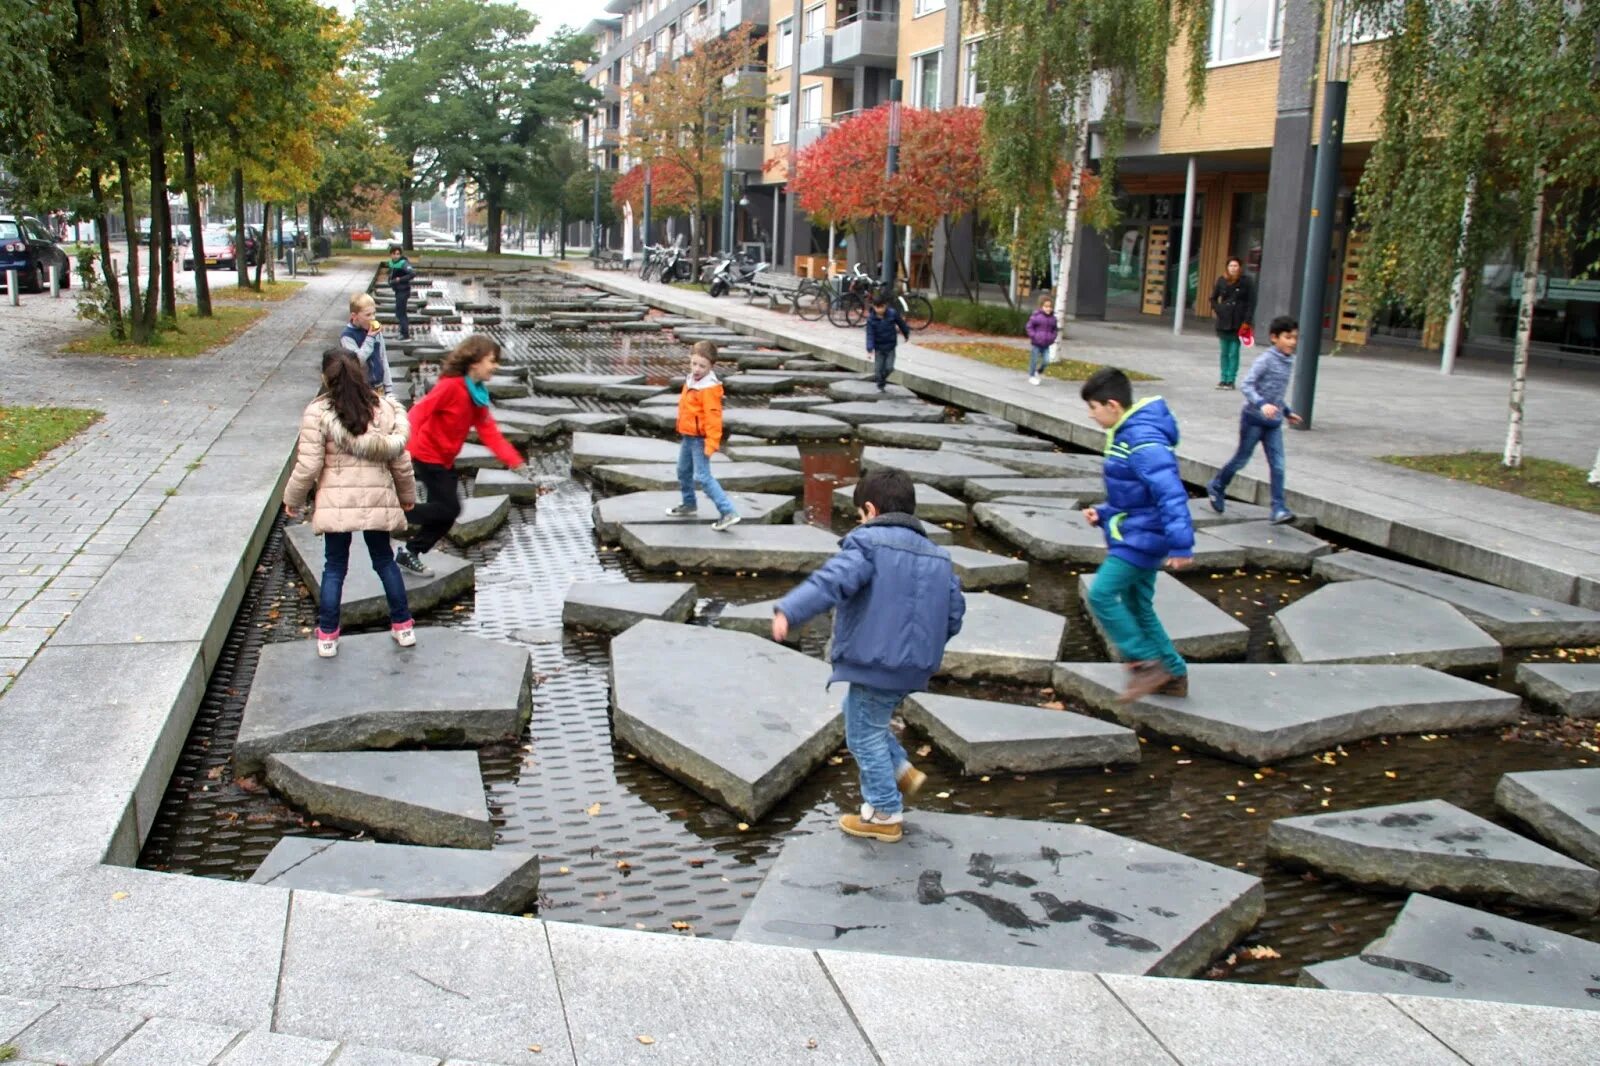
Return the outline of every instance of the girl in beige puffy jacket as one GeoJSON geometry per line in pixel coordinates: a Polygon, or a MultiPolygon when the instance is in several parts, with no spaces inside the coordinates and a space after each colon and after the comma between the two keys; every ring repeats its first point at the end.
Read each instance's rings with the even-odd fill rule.
{"type": "Polygon", "coordinates": [[[411,462],[405,448],[410,429],[404,409],[393,400],[375,393],[355,358],[339,347],[323,352],[323,391],[304,411],[300,429],[296,464],[284,494],[285,510],[291,518],[301,515],[314,482],[317,486],[312,521],[313,530],[324,537],[325,551],[316,639],[319,657],[337,655],[342,594],[354,532],[360,532],[388,601],[393,639],[402,647],[415,646],[415,634],[404,583],[390,544],[390,533],[403,533],[416,496],[411,462]]]}

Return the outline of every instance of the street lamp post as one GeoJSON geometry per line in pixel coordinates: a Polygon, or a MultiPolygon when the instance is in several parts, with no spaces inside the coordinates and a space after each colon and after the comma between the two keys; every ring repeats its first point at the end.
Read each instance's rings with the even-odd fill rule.
{"type": "Polygon", "coordinates": [[[736,160],[735,149],[734,124],[730,119],[725,140],[721,222],[722,235],[721,246],[724,257],[731,257],[733,246],[734,205],[733,200],[733,177],[736,160]]]}
{"type": "Polygon", "coordinates": [[[600,213],[601,209],[600,166],[597,160],[593,165],[593,211],[591,239],[592,252],[597,258],[600,250],[600,213]]]}
{"type": "Polygon", "coordinates": [[[652,224],[651,216],[652,210],[652,174],[650,164],[646,162],[644,172],[644,185],[642,197],[642,242],[647,249],[650,245],[652,224]]]}
{"type": "MultiPolygon", "coordinates": [[[[898,78],[890,81],[888,141],[885,182],[892,180],[898,172],[901,135],[901,105],[904,83],[898,78]]],[[[886,295],[893,292],[896,267],[894,244],[894,224],[892,215],[886,214],[883,221],[883,245],[882,278],[883,290],[886,295]]]]}

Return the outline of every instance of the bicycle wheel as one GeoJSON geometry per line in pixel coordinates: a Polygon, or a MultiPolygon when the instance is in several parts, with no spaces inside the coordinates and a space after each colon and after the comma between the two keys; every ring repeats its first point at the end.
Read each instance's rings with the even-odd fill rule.
{"type": "Polygon", "coordinates": [[[925,297],[916,293],[907,293],[902,298],[902,311],[909,326],[914,330],[920,331],[926,328],[933,321],[933,309],[930,301],[925,297]]]}
{"type": "Polygon", "coordinates": [[[842,329],[852,325],[851,318],[854,309],[858,313],[861,300],[858,294],[846,291],[832,301],[827,313],[828,320],[833,325],[842,329]]]}
{"type": "Polygon", "coordinates": [[[806,281],[798,290],[794,300],[794,308],[797,315],[806,321],[818,321],[828,314],[832,301],[827,289],[813,281],[806,281]]]}
{"type": "Polygon", "coordinates": [[[861,327],[865,321],[869,312],[868,298],[860,294],[855,294],[855,298],[851,301],[850,305],[846,310],[846,316],[847,326],[853,328],[861,327]]]}

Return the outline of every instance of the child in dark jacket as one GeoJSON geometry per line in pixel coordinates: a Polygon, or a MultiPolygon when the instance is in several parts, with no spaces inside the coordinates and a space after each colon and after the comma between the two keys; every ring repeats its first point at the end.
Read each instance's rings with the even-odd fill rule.
{"type": "Polygon", "coordinates": [[[382,331],[376,320],[376,302],[370,294],[364,292],[351,295],[349,302],[350,319],[340,338],[340,346],[355,355],[366,372],[368,383],[377,391],[384,395],[393,396],[393,385],[387,360],[386,348],[382,331]]]}
{"type": "Polygon", "coordinates": [[[1292,411],[1286,401],[1298,339],[1298,322],[1290,316],[1277,316],[1269,326],[1270,348],[1253,363],[1240,390],[1245,398],[1240,417],[1240,439],[1234,455],[1208,486],[1208,495],[1212,508],[1219,513],[1224,512],[1227,488],[1233,477],[1247,465],[1258,442],[1262,446],[1268,462],[1272,523],[1277,524],[1292,522],[1295,516],[1285,502],[1285,460],[1282,429],[1285,421],[1297,426],[1303,420],[1292,411]]]}
{"type": "Polygon", "coordinates": [[[1057,342],[1058,324],[1053,311],[1053,298],[1046,293],[1040,300],[1036,310],[1027,321],[1025,329],[1030,342],[1029,371],[1029,383],[1036,386],[1040,384],[1042,374],[1048,363],[1050,349],[1057,342]]]}
{"type": "Polygon", "coordinates": [[[1156,615],[1153,604],[1157,576],[1163,563],[1176,571],[1192,564],[1194,533],[1187,492],[1180,477],[1173,450],[1180,439],[1177,424],[1162,397],[1151,397],[1134,404],[1131,382],[1121,370],[1108,367],[1093,373],[1080,390],[1094,421],[1107,430],[1104,467],[1107,502],[1083,511],[1084,520],[1102,529],[1110,554],[1094,578],[1089,605],[1110,641],[1127,661],[1131,675],[1121,698],[1126,703],[1153,694],[1187,696],[1187,668],[1156,615]]]}
{"type": "Polygon", "coordinates": [[[915,796],[926,776],[913,766],[889,726],[894,711],[909,692],[923,690],[942,661],[946,642],[960,631],[966,604],[948,552],[928,539],[915,514],[915,487],[903,471],[876,470],[866,475],[855,487],[854,502],[861,525],[840,541],[842,550],[778,603],[771,630],[775,641],[830,608],[835,608],[831,679],[850,684],[844,703],[847,745],[858,765],[864,802],[860,814],[848,814],[840,819],[840,828],[849,835],[888,842],[901,840],[903,796],[915,796]]]}
{"type": "Polygon", "coordinates": [[[390,258],[387,264],[388,281],[395,297],[395,316],[400,338],[404,340],[410,339],[409,314],[409,304],[412,286],[416,273],[405,254],[402,245],[392,244],[390,248],[390,258]]]}
{"type": "Polygon", "coordinates": [[[911,329],[897,308],[890,307],[886,296],[881,291],[873,297],[866,321],[866,352],[874,357],[874,378],[879,392],[885,391],[889,376],[893,372],[898,338],[897,333],[909,340],[911,329]]]}

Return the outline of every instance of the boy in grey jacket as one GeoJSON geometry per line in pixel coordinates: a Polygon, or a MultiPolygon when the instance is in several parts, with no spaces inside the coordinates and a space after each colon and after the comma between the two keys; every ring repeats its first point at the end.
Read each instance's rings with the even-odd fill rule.
{"type": "Polygon", "coordinates": [[[1279,316],[1271,321],[1268,332],[1272,347],[1254,361],[1240,389],[1246,400],[1241,412],[1239,445],[1234,455],[1208,486],[1208,496],[1213,510],[1222,514],[1226,501],[1225,492],[1230,481],[1249,461],[1258,443],[1262,445],[1269,465],[1272,523],[1285,524],[1295,517],[1285,504],[1285,460],[1282,431],[1285,420],[1292,425],[1300,424],[1302,419],[1291,411],[1285,399],[1292,372],[1293,358],[1298,342],[1298,322],[1290,316],[1279,316]]]}

